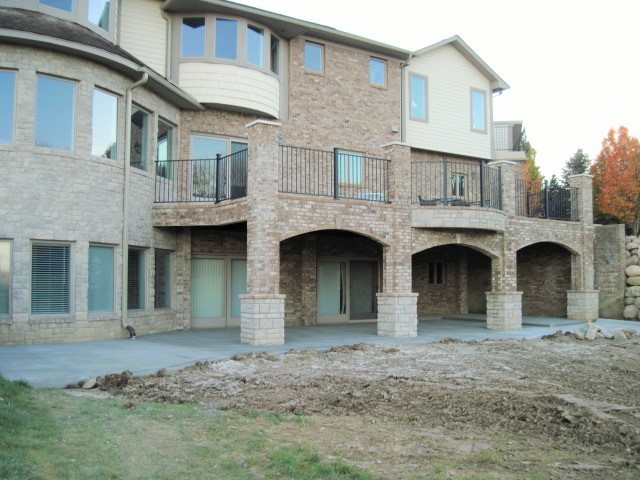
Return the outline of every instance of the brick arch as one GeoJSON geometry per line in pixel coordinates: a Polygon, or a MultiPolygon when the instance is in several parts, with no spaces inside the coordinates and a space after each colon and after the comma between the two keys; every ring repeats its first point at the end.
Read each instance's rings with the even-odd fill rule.
{"type": "Polygon", "coordinates": [[[432,243],[413,250],[412,255],[420,253],[433,248],[444,246],[457,246],[466,247],[476,251],[485,255],[491,259],[496,259],[500,257],[500,255],[491,251],[484,247],[474,244],[470,242],[464,242],[460,243],[444,240],[443,241],[432,243]]]}
{"type": "Polygon", "coordinates": [[[542,240],[526,241],[521,244],[519,244],[515,250],[517,252],[525,248],[533,246],[537,244],[544,244],[544,243],[556,245],[565,248],[571,255],[580,256],[582,255],[582,252],[577,248],[568,244],[568,242],[564,242],[556,239],[557,240],[542,240]]]}
{"type": "Polygon", "coordinates": [[[389,246],[388,242],[384,241],[379,237],[370,233],[366,233],[357,229],[351,228],[335,228],[335,226],[327,226],[314,228],[309,229],[309,228],[300,227],[297,231],[289,231],[279,238],[279,242],[283,242],[287,240],[298,236],[325,231],[338,231],[351,233],[362,236],[376,242],[385,247],[389,246]]]}

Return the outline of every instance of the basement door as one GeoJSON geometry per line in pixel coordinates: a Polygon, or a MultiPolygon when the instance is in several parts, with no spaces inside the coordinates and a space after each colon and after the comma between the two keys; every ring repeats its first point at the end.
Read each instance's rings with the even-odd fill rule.
{"type": "Polygon", "coordinates": [[[246,259],[219,257],[221,258],[193,258],[191,273],[192,302],[191,313],[191,328],[196,329],[232,327],[240,327],[240,295],[245,294],[247,290],[247,268],[246,259]]]}
{"type": "Polygon", "coordinates": [[[379,281],[379,269],[377,260],[322,260],[318,262],[318,293],[317,297],[318,317],[318,324],[347,323],[361,321],[372,321],[377,319],[377,296],[379,281]]]}

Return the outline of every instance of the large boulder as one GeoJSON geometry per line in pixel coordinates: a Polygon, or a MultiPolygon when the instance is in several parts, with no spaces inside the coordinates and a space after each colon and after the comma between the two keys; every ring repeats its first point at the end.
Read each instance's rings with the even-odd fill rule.
{"type": "Polygon", "coordinates": [[[640,286],[640,276],[633,276],[635,277],[631,277],[627,278],[627,284],[631,286],[640,286]]]}
{"type": "Polygon", "coordinates": [[[628,297],[640,297],[640,286],[631,286],[626,289],[625,296],[628,297]]]}
{"type": "Polygon", "coordinates": [[[638,316],[639,311],[640,313],[640,309],[634,305],[630,305],[626,306],[623,312],[623,317],[629,320],[636,319],[638,316]]]}
{"type": "Polygon", "coordinates": [[[626,275],[630,277],[635,277],[640,276],[640,266],[638,265],[629,265],[625,270],[626,275]]]}
{"type": "Polygon", "coordinates": [[[636,250],[640,248],[640,244],[635,242],[631,242],[626,245],[626,249],[630,251],[636,250]]]}
{"type": "Polygon", "coordinates": [[[631,255],[627,260],[626,266],[638,265],[640,262],[640,257],[639,257],[636,255],[631,255]]]}

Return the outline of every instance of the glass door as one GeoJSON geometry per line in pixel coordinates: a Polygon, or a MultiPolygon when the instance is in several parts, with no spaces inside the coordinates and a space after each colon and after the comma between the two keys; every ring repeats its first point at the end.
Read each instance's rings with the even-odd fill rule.
{"type": "Polygon", "coordinates": [[[376,294],[378,291],[378,265],[376,261],[357,261],[351,260],[349,266],[349,292],[350,320],[371,320],[377,318],[377,298],[376,294]]]}
{"type": "Polygon", "coordinates": [[[227,141],[211,137],[199,136],[192,136],[191,141],[192,171],[192,195],[195,201],[215,201],[217,188],[216,182],[217,164],[216,155],[225,156],[227,151],[227,141]]]}
{"type": "Polygon", "coordinates": [[[348,321],[347,312],[347,261],[318,261],[318,323],[345,323],[348,321]]]}
{"type": "Polygon", "coordinates": [[[229,319],[227,323],[228,326],[240,326],[241,320],[241,305],[239,296],[247,292],[247,261],[244,259],[232,259],[231,262],[230,301],[230,307],[229,319]]]}
{"type": "Polygon", "coordinates": [[[194,258],[192,261],[191,276],[192,296],[191,325],[193,329],[226,327],[226,304],[225,260],[213,258],[194,258]]]}

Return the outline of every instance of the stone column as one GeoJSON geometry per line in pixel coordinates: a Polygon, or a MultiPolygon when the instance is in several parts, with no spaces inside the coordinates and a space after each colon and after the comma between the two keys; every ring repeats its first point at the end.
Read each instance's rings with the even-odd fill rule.
{"type": "Polygon", "coordinates": [[[383,292],[378,294],[378,335],[397,337],[417,337],[417,294],[411,293],[412,283],[411,198],[411,151],[409,145],[397,142],[382,146],[391,160],[389,170],[389,197],[392,207],[389,220],[392,226],[392,234],[388,244],[383,248],[383,292]]]}
{"type": "Polygon", "coordinates": [[[278,216],[276,207],[279,175],[278,162],[279,155],[277,138],[279,131],[280,123],[258,120],[247,125],[249,142],[247,203],[248,208],[247,231],[247,295],[240,295],[241,305],[241,342],[256,345],[276,345],[284,343],[284,309],[285,295],[279,294],[280,249],[277,225],[278,216]]]}
{"type": "Polygon", "coordinates": [[[317,325],[317,244],[315,235],[306,235],[303,240],[301,256],[302,292],[302,315],[304,326],[317,325]]]}
{"type": "Polygon", "coordinates": [[[501,189],[502,209],[507,216],[506,228],[502,240],[502,247],[501,258],[492,259],[492,291],[487,293],[487,328],[494,330],[517,330],[522,328],[522,292],[517,292],[517,257],[515,241],[516,236],[513,223],[516,213],[516,175],[517,163],[509,161],[500,161],[490,163],[501,168],[501,189]]]}
{"type": "Polygon", "coordinates": [[[173,328],[190,329],[191,323],[191,289],[192,285],[191,280],[192,240],[192,229],[189,227],[182,227],[177,235],[175,258],[176,259],[175,272],[176,277],[175,281],[176,287],[176,320],[173,328]]]}
{"type": "Polygon", "coordinates": [[[594,289],[594,241],[595,233],[593,223],[592,182],[593,176],[588,174],[570,175],[569,180],[570,186],[577,188],[577,208],[572,208],[572,213],[577,213],[581,228],[581,241],[582,251],[580,256],[572,263],[572,267],[576,270],[573,275],[574,279],[574,290],[567,291],[567,319],[590,321],[598,319],[599,307],[599,292],[594,289]]]}

